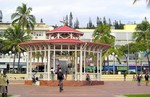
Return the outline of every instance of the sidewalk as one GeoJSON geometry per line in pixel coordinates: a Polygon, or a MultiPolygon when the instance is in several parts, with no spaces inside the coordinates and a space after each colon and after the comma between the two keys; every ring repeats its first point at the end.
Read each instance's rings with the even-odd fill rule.
{"type": "Polygon", "coordinates": [[[12,97],[125,97],[121,95],[130,94],[145,94],[145,93],[149,94],[150,92],[150,84],[149,86],[145,86],[145,82],[141,83],[141,86],[137,86],[137,82],[127,81],[106,81],[105,80],[104,85],[91,86],[73,87],[64,87],[64,91],[61,93],[59,92],[58,87],[54,87],[40,86],[33,86],[21,84],[12,84],[16,82],[14,82],[8,86],[9,95],[10,94],[15,95],[17,95],[12,97]]]}

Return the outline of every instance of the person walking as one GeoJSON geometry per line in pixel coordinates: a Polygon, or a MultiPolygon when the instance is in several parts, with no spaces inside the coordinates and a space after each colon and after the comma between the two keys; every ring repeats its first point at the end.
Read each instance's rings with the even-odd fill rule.
{"type": "Polygon", "coordinates": [[[137,76],[138,86],[140,86],[141,81],[142,77],[139,73],[137,76]]]}
{"type": "Polygon", "coordinates": [[[144,77],[145,78],[146,86],[148,86],[149,80],[149,76],[147,72],[144,77]]]}
{"type": "Polygon", "coordinates": [[[87,74],[86,77],[86,82],[87,80],[90,85],[92,84],[91,79],[89,74],[87,74]]]}
{"type": "Polygon", "coordinates": [[[57,74],[57,78],[59,82],[58,83],[59,89],[61,93],[63,90],[63,83],[64,75],[61,69],[60,68],[57,74]]]}
{"type": "Polygon", "coordinates": [[[2,94],[2,97],[7,97],[8,89],[8,87],[9,81],[5,71],[4,70],[3,74],[0,74],[0,84],[1,90],[0,90],[2,94]]]}
{"type": "Polygon", "coordinates": [[[55,71],[54,73],[54,69],[55,68],[51,67],[51,80],[54,81],[55,71]]]}
{"type": "Polygon", "coordinates": [[[126,81],[126,72],[124,72],[124,81],[126,81]]]}

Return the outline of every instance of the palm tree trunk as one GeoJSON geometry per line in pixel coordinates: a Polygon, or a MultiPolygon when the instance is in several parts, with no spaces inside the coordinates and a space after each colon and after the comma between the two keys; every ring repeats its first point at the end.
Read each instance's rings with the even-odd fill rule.
{"type": "Polygon", "coordinates": [[[18,66],[17,70],[18,74],[20,70],[19,63],[20,65],[20,57],[21,53],[19,51],[18,62],[18,66]]]}
{"type": "Polygon", "coordinates": [[[108,74],[110,74],[110,70],[109,61],[109,57],[107,57],[107,61],[108,67],[108,74]]]}
{"type": "Polygon", "coordinates": [[[14,73],[15,65],[15,59],[16,53],[14,53],[13,62],[13,71],[14,73]]]}
{"type": "Polygon", "coordinates": [[[149,57],[147,53],[149,52],[147,51],[146,50],[146,55],[148,62],[149,68],[149,72],[150,70],[150,61],[149,57]]]}
{"type": "Polygon", "coordinates": [[[105,59],[103,62],[104,69],[102,70],[104,70],[104,74],[106,74],[106,68],[105,59]]]}

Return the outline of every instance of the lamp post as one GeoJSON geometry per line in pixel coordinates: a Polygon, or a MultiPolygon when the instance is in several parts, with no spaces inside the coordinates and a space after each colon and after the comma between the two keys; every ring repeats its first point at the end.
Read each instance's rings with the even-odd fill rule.
{"type": "Polygon", "coordinates": [[[10,70],[11,58],[12,51],[9,51],[9,63],[7,67],[8,67],[8,73],[10,71],[9,68],[10,70]]]}

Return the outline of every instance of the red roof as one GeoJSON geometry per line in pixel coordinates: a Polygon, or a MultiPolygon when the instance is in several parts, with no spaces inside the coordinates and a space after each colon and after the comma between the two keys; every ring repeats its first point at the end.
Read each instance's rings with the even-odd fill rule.
{"type": "Polygon", "coordinates": [[[38,41],[28,42],[23,42],[18,44],[21,45],[26,45],[30,44],[28,45],[33,44],[38,44],[51,43],[73,43],[71,44],[80,43],[78,44],[83,43],[85,44],[86,43],[90,45],[99,45],[107,47],[108,47],[112,46],[110,44],[106,44],[94,42],[88,42],[74,39],[53,39],[49,40],[38,41]]]}
{"type": "Polygon", "coordinates": [[[83,34],[83,33],[75,29],[71,28],[67,26],[62,26],[60,27],[55,29],[47,32],[48,33],[76,33],[84,35],[83,34]]]}
{"type": "Polygon", "coordinates": [[[52,39],[50,40],[46,40],[40,41],[26,42],[19,43],[19,45],[29,44],[33,44],[44,43],[84,43],[84,41],[73,39],[52,39]]]}

